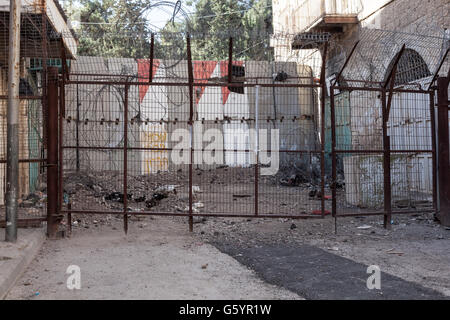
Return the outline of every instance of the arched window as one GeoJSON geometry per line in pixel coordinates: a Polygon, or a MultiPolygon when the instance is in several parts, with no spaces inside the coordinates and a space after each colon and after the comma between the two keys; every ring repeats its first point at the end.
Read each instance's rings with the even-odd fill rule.
{"type": "MultiPolygon", "coordinates": [[[[432,75],[426,63],[419,53],[412,49],[405,49],[401,58],[398,64],[397,69],[395,85],[397,86],[407,84],[412,82],[432,75]]],[[[395,57],[391,62],[387,70],[386,77],[391,73],[395,59],[395,57]]]]}

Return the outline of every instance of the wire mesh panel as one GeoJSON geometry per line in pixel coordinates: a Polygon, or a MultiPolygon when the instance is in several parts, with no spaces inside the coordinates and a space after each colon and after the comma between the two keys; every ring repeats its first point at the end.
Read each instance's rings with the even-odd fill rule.
{"type": "MultiPolygon", "coordinates": [[[[285,217],[318,217],[322,213],[323,197],[331,198],[322,192],[321,159],[321,139],[316,133],[320,102],[317,97],[321,89],[317,72],[320,68],[300,64],[294,61],[284,62],[273,62],[271,57],[262,55],[260,61],[233,54],[233,38],[224,37],[228,50],[214,60],[194,60],[193,56],[200,57],[201,37],[177,34],[159,34],[152,38],[151,52],[159,52],[157,56],[135,59],[100,57],[78,57],[71,67],[70,81],[66,81],[64,127],[64,183],[65,201],[71,205],[69,211],[80,213],[103,213],[194,215],[285,217]]],[[[308,59],[319,66],[323,61],[320,54],[308,59]]],[[[260,41],[261,51],[268,45],[260,41]]]]}
{"type": "Polygon", "coordinates": [[[375,91],[359,91],[333,90],[332,101],[332,117],[334,136],[334,162],[336,173],[336,199],[338,212],[354,213],[381,210],[384,204],[383,129],[382,125],[383,113],[383,104],[380,95],[375,91]]]}
{"type": "MultiPolygon", "coordinates": [[[[61,14],[53,3],[30,0],[21,1],[19,73],[20,80],[18,84],[20,101],[18,122],[19,126],[19,143],[18,212],[19,226],[22,220],[42,220],[46,214],[47,200],[46,169],[46,148],[47,140],[45,126],[46,111],[45,94],[45,66],[56,64],[61,52],[61,32],[64,26],[58,20],[61,14]]],[[[4,207],[7,181],[7,116],[8,94],[8,60],[10,45],[10,6],[8,1],[0,6],[0,134],[0,206],[4,207]]],[[[73,40],[73,35],[69,33],[68,37],[73,40]]],[[[1,210],[2,217],[5,210],[1,210]]]]}
{"type": "Polygon", "coordinates": [[[386,214],[387,210],[392,213],[407,213],[426,210],[435,211],[433,199],[435,192],[433,177],[433,134],[434,118],[430,100],[433,95],[429,92],[393,90],[391,99],[385,89],[369,90],[362,89],[348,91],[340,87],[339,89],[333,89],[332,101],[333,143],[333,161],[336,191],[335,199],[337,215],[386,214]]]}
{"type": "Polygon", "coordinates": [[[393,211],[420,210],[433,210],[433,142],[432,137],[433,133],[432,112],[430,107],[432,94],[424,93],[405,92],[395,94],[394,96],[387,126],[391,144],[391,174],[392,196],[392,205],[393,211]]]}
{"type": "MultiPolygon", "coordinates": [[[[311,218],[323,217],[332,212],[338,215],[392,214],[435,208],[433,125],[432,92],[425,89],[433,79],[416,54],[401,47],[401,53],[389,55],[399,35],[376,30],[361,34],[361,44],[347,55],[346,62],[333,60],[326,66],[327,49],[339,50],[333,40],[316,37],[309,39],[286,35],[256,38],[251,46],[233,33],[213,34],[218,46],[210,53],[203,44],[207,34],[162,33],[151,35],[149,48],[144,42],[138,57],[80,56],[71,66],[69,79],[65,80],[64,151],[64,200],[72,213],[116,213],[125,215],[173,215],[190,217],[199,216],[311,218]],[[375,68],[360,59],[368,56],[379,62],[375,68]],[[332,73],[336,66],[342,67],[339,75],[332,73]]],[[[438,65],[436,44],[430,52],[430,59],[438,65]]]]}
{"type": "Polygon", "coordinates": [[[66,96],[64,125],[63,158],[64,184],[63,183],[64,200],[66,204],[70,203],[73,210],[114,211],[123,211],[124,193],[123,194],[124,172],[124,114],[125,94],[123,86],[113,85],[99,85],[77,84],[66,86],[65,91],[66,96]]]}

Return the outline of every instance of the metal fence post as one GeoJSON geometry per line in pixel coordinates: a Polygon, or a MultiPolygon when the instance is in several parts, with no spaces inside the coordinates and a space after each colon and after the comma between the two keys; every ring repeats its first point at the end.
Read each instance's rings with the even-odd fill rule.
{"type": "Polygon", "coordinates": [[[440,77],[438,80],[438,135],[439,157],[438,161],[439,169],[439,192],[440,210],[438,217],[442,225],[446,226],[450,226],[450,188],[448,180],[450,175],[449,150],[449,136],[448,113],[449,106],[448,95],[449,78],[445,77],[440,77]]]}
{"type": "Polygon", "coordinates": [[[382,102],[383,124],[383,158],[384,196],[384,228],[391,229],[392,214],[391,191],[391,163],[390,138],[388,135],[388,130],[387,126],[389,115],[388,107],[386,105],[386,89],[383,88],[382,95],[382,102]]]}
{"type": "Polygon", "coordinates": [[[194,82],[193,67],[191,47],[191,38],[190,34],[187,34],[187,53],[188,67],[189,89],[189,94],[190,114],[189,118],[190,136],[190,150],[189,173],[189,231],[193,233],[193,164],[194,156],[193,143],[194,135],[193,131],[194,123],[194,82]]]}
{"type": "Polygon", "coordinates": [[[123,147],[123,195],[124,193],[123,200],[123,208],[124,214],[123,218],[124,226],[124,230],[125,234],[128,234],[128,230],[129,226],[128,221],[128,128],[129,96],[129,87],[127,84],[124,89],[124,123],[123,128],[124,132],[123,147]]]}
{"type": "Polygon", "coordinates": [[[337,233],[337,188],[336,190],[337,182],[337,165],[336,142],[336,126],[335,103],[335,94],[334,90],[335,90],[334,86],[330,86],[330,115],[331,119],[332,141],[332,184],[331,188],[332,194],[332,215],[335,220],[335,233],[337,233]]]}
{"type": "Polygon", "coordinates": [[[6,221],[5,240],[8,242],[16,242],[17,238],[18,202],[19,184],[19,113],[20,104],[19,93],[20,71],[20,31],[21,9],[21,1],[15,0],[10,0],[9,51],[8,64],[9,62],[8,79],[7,136],[7,176],[6,199],[6,221]]]}
{"type": "Polygon", "coordinates": [[[255,205],[254,203],[255,216],[259,216],[259,156],[260,152],[259,141],[259,107],[260,103],[259,98],[259,94],[260,86],[256,84],[255,89],[255,144],[255,154],[256,158],[255,167],[255,205]]]}
{"type": "Polygon", "coordinates": [[[48,102],[47,125],[46,129],[48,142],[47,147],[47,191],[48,195],[47,214],[47,236],[54,240],[57,236],[59,220],[58,209],[58,181],[59,177],[58,168],[58,92],[58,69],[54,67],[49,67],[47,73],[48,77],[47,104],[48,102]]]}
{"type": "Polygon", "coordinates": [[[320,82],[321,86],[321,102],[320,100],[321,106],[321,196],[321,215],[323,219],[325,216],[325,156],[325,148],[326,144],[325,139],[326,134],[325,125],[326,125],[325,120],[326,113],[325,112],[326,102],[325,104],[327,87],[326,84],[326,68],[328,48],[328,42],[326,42],[324,48],[322,56],[322,62],[320,82]]]}

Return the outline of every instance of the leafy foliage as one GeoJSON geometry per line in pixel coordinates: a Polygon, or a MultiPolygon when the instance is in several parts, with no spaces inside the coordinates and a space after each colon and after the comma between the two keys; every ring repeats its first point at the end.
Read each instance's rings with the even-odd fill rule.
{"type": "MultiPolygon", "coordinates": [[[[159,31],[156,38],[155,52],[156,58],[177,59],[186,55],[186,32],[192,34],[192,49],[193,59],[200,60],[222,60],[228,58],[229,36],[234,38],[234,58],[239,59],[266,59],[272,56],[272,50],[269,45],[270,34],[272,33],[272,17],[271,0],[190,0],[184,4],[194,9],[194,13],[188,16],[181,22],[169,21],[163,29],[159,31]]],[[[86,0],[79,4],[80,17],[83,24],[79,33],[79,55],[141,58],[148,57],[150,49],[150,38],[151,32],[147,19],[148,12],[156,5],[166,5],[167,1],[141,0],[86,0]]]]}
{"type": "Polygon", "coordinates": [[[148,55],[150,45],[148,41],[150,33],[146,26],[146,20],[141,14],[143,7],[143,3],[138,0],[88,0],[83,2],[83,5],[80,10],[80,18],[83,23],[79,36],[79,46],[78,51],[80,55],[118,57],[143,57],[148,55]]]}

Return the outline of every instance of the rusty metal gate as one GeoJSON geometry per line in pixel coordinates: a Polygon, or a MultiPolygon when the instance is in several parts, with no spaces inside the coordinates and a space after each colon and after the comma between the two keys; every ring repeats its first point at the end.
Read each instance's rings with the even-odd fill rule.
{"type": "Polygon", "coordinates": [[[152,37],[149,59],[108,59],[79,56],[70,73],[65,70],[60,85],[60,110],[59,156],[60,160],[59,183],[59,206],[62,215],[68,215],[71,227],[71,214],[123,215],[125,233],[128,229],[128,217],[135,215],[154,215],[187,217],[192,231],[194,217],[293,218],[319,218],[331,213],[331,191],[325,182],[324,141],[317,134],[316,120],[325,118],[315,110],[324,110],[326,44],[313,61],[319,66],[320,78],[315,78],[312,67],[300,66],[296,62],[274,63],[233,59],[233,38],[229,39],[229,55],[226,61],[192,61],[191,36],[185,40],[186,50],[175,59],[154,59],[155,41],[152,37]]]}
{"type": "MultiPolygon", "coordinates": [[[[391,51],[383,52],[367,39],[354,45],[334,79],[327,78],[327,55],[337,49],[328,41],[305,45],[305,50],[282,62],[275,57],[264,57],[259,60],[244,59],[234,52],[234,38],[228,38],[228,56],[221,60],[193,60],[191,43],[198,44],[199,38],[184,35],[178,41],[177,49],[152,35],[148,59],[133,59],[102,57],[78,57],[69,72],[65,63],[58,81],[50,81],[48,92],[49,132],[60,132],[48,138],[48,177],[57,177],[58,183],[49,188],[50,234],[56,232],[58,223],[67,215],[69,229],[72,225],[72,215],[122,216],[126,233],[129,218],[135,216],[170,216],[187,217],[191,231],[196,218],[207,217],[307,219],[334,216],[336,225],[339,217],[377,215],[384,216],[384,226],[389,229],[394,214],[437,212],[438,206],[435,109],[435,83],[449,50],[442,56],[433,76],[420,62],[405,46],[383,42],[377,43],[391,51]],[[370,54],[372,64],[365,69],[366,54],[370,54]],[[411,81],[411,65],[415,73],[415,81],[411,81]]],[[[271,41],[287,41],[273,37],[271,41]]]]}
{"type": "MultiPolygon", "coordinates": [[[[384,216],[384,228],[391,228],[393,214],[438,213],[436,121],[435,109],[436,105],[435,83],[449,53],[448,48],[440,59],[435,72],[432,77],[425,63],[415,50],[407,49],[405,44],[393,44],[389,50],[399,49],[396,53],[386,57],[386,44],[380,45],[356,42],[335,80],[330,86],[330,127],[332,170],[332,211],[336,222],[339,217],[348,217],[377,215],[384,216]],[[345,76],[346,68],[357,69],[361,76],[351,78],[351,71],[345,76]],[[367,59],[367,52],[371,51],[382,55],[377,59],[367,59]],[[365,69],[361,63],[363,59],[371,60],[373,67],[365,69]],[[373,65],[383,66],[392,58],[384,73],[380,72],[373,65]]],[[[415,45],[416,50],[420,50],[420,45],[415,45]]]]}

